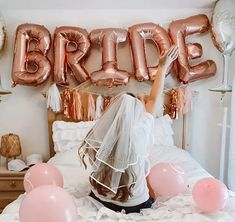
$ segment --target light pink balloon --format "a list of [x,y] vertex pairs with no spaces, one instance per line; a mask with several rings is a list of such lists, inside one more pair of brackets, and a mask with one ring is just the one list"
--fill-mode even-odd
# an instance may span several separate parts
[[194,186],[192,192],[193,198],[196,204],[203,212],[207,213],[217,211],[223,209],[225,206],[229,197],[227,187],[220,181],[216,179],[212,178],[204,178],[197,182]]
[[50,185],[45,186],[41,186],[36,188],[26,195],[22,202],[20,206],[19,213],[19,221],[22,222],[77,222],[77,213],[76,206],[70,194],[61,188],[56,186]]
[[26,192],[28,193],[34,189],[35,188],[44,185],[55,185],[61,187],[63,187],[63,178],[59,170],[54,166],[50,164],[46,163],[39,163],[41,164],[37,164],[30,168],[26,173],[24,177],[24,187]]
[[173,164],[167,163],[158,163],[151,168],[150,173],[148,178],[150,186],[151,186],[155,193],[163,197],[172,197],[180,193],[185,191],[187,187],[187,183],[186,176],[183,170],[178,166]]

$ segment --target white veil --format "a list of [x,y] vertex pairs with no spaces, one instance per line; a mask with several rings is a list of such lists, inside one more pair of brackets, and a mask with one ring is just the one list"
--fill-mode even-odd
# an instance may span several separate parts
[[[116,194],[118,187],[129,186],[137,181],[131,180],[130,174],[133,165],[137,164],[139,157],[147,156],[148,152],[146,147],[148,143],[147,138],[140,137],[138,134],[139,130],[144,130],[141,121],[145,111],[145,108],[139,100],[127,94],[122,94],[116,98],[87,135],[82,146],[81,145],[80,151],[83,155],[88,154],[94,170],[90,177]],[[121,177],[124,172],[129,173],[129,181],[125,184],[120,184]],[[105,177],[109,177],[104,180],[101,172],[108,167],[111,168],[111,173],[106,174]]]

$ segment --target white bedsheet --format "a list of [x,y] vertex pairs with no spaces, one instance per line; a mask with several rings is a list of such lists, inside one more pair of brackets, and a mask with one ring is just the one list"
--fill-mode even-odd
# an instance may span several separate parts
[[[123,222],[146,221],[178,222],[235,222],[235,194],[231,191],[229,201],[225,209],[214,213],[206,214],[201,213],[199,209],[196,207],[191,195],[191,190],[196,181],[204,177],[212,176],[199,166],[199,164],[194,161],[188,153],[175,147],[158,147],[152,150],[150,157],[151,163],[154,164],[157,162],[171,162],[180,165],[184,170],[188,176],[189,187],[188,191],[168,200],[164,200],[158,199],[153,205],[152,209],[145,209],[139,214],[130,214],[116,213],[104,207],[99,203],[91,198],[80,194],[75,187],[67,185],[65,189],[73,195],[77,207],[78,217],[78,221],[85,221],[89,222],[102,221],[106,221],[110,222],[114,221]],[[0,222],[19,222],[18,215],[20,204],[25,195],[21,195],[18,199],[9,205],[8,205],[0,216]],[[58,167],[58,164],[57,166],[61,171],[63,175],[68,171],[67,166]],[[77,169],[71,172],[71,166],[69,169],[70,174],[76,175]]]

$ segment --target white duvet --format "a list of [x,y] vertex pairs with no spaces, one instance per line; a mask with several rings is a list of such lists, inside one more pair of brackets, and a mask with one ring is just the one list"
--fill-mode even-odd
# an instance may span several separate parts
[[[194,203],[191,194],[191,190],[194,185],[199,179],[212,176],[204,170],[188,153],[176,147],[157,146],[151,151],[150,160],[152,165],[158,162],[170,162],[180,165],[186,173],[188,178],[189,188],[187,192],[167,200],[158,199],[151,209],[144,209],[139,215],[138,213],[130,214],[116,213],[104,207],[98,202],[86,196],[90,189],[87,182],[87,173],[82,167],[77,158],[77,153],[76,149],[63,153],[56,154],[49,162],[59,168],[64,178],[64,188],[73,195],[77,207],[78,221],[89,221],[93,222],[98,221],[117,221],[121,222],[148,221],[177,222],[235,222],[235,194],[230,191],[230,198],[228,203],[224,210],[208,214],[201,213]],[[18,199],[6,207],[2,214],[0,216],[0,222],[19,222],[19,218],[18,215],[20,204],[25,195],[21,195]]]

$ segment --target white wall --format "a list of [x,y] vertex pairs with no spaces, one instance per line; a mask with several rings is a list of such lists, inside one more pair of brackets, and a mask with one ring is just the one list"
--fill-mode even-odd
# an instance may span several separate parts
[[213,6],[216,0],[199,0],[195,1],[181,0],[144,0],[146,1],[138,0],[121,0],[117,1],[113,0],[88,0],[90,1],[79,0],[73,1],[75,0],[49,0],[51,1],[45,0],[36,1],[28,0],[10,0],[8,1],[4,0],[0,0],[0,9],[11,9],[145,9],[166,8],[170,9],[195,8],[209,8]]
[[[164,27],[168,27],[169,21],[188,17],[206,11],[210,17],[210,12],[205,9],[197,9],[160,9],[138,10],[124,10],[120,9],[116,10],[90,10],[86,9],[82,10],[18,10],[10,9],[2,10],[7,26],[7,30],[8,40],[6,49],[0,58],[0,69],[4,87],[10,89],[11,83],[11,71],[13,55],[14,37],[16,28],[19,24],[26,23],[35,23],[45,25],[52,33],[56,27],[64,25],[79,26],[85,28],[89,31],[96,28],[109,27],[114,27],[127,28],[132,25],[140,23],[149,22],[161,23]],[[188,38],[200,42],[204,47],[204,60],[209,58],[215,60],[218,67],[218,71],[215,77],[193,83],[192,88],[201,92],[196,101],[193,113],[193,121],[191,125],[192,142],[191,151],[194,157],[210,172],[214,175],[218,177],[220,144],[220,130],[216,125],[222,118],[222,114],[220,108],[220,94],[209,92],[208,89],[219,84],[222,78],[222,56],[215,48],[209,34],[198,37]],[[13,94],[7,97],[4,97],[4,101],[0,104],[0,136],[9,132],[20,134],[23,151],[23,157],[31,153],[42,153],[46,159],[48,156],[48,144],[47,123],[46,102],[39,92],[46,91],[48,87],[48,83],[37,88],[33,87],[17,86],[12,90]],[[120,61],[121,68],[131,69],[130,59],[121,58]],[[235,67],[235,59],[233,55],[231,63],[230,70],[231,76]],[[225,103],[229,103],[229,97],[227,96]]]

